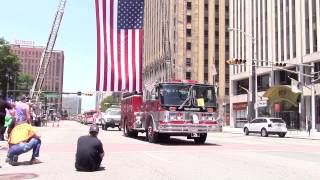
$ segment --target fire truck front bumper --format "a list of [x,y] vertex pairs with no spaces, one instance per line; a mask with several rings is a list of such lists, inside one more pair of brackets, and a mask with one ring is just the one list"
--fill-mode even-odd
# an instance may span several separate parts
[[161,133],[199,133],[218,132],[222,132],[222,126],[217,124],[210,124],[206,125],[200,124],[181,125],[173,124],[160,124],[158,127],[158,132]]

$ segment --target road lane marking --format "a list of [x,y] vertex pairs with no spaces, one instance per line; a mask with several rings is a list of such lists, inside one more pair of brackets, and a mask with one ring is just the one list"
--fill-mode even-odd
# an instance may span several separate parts
[[149,152],[145,151],[143,151],[143,153],[150,157],[167,163],[172,163],[172,161],[167,160],[158,156],[154,155]]

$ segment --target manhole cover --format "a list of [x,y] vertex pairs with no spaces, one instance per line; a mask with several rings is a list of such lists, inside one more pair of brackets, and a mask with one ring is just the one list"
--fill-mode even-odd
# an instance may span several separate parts
[[38,177],[38,175],[34,173],[13,173],[11,174],[1,174],[0,177],[1,180],[18,180],[29,179]]

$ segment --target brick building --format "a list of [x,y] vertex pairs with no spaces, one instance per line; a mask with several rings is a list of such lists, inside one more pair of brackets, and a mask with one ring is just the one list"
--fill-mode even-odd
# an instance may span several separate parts
[[[22,41],[16,41],[16,43],[10,45],[11,51],[16,54],[19,58],[21,62],[21,66],[20,68],[21,72],[31,75],[35,80],[40,62],[41,57],[44,47],[34,46],[34,43],[25,43],[25,41],[21,42]],[[64,52],[60,50],[58,51],[53,51],[51,55],[51,59],[42,87],[43,91],[63,92],[63,86],[64,64]],[[49,103],[58,104],[57,108],[60,109],[61,105],[61,98],[55,98],[51,97],[48,101]]]

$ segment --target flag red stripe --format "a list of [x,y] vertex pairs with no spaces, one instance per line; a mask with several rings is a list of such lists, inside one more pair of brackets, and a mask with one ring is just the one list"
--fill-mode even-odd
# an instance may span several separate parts
[[113,19],[115,15],[114,12],[113,7],[114,9],[114,0],[110,0],[110,36],[111,52],[111,92],[114,88],[114,75],[115,71],[114,64],[114,37],[113,32],[114,28],[118,28],[117,27],[113,27],[114,23]]
[[142,90],[142,61],[143,45],[143,31],[141,28],[139,32],[140,33],[139,38],[139,54],[140,52],[139,57],[139,75],[140,73],[139,79],[140,77],[139,84],[139,90],[137,91],[141,92]]
[[129,89],[129,72],[128,68],[129,64],[128,53],[128,31],[126,28],[125,33],[125,53],[124,51],[125,55],[125,75],[126,83],[125,87],[128,91]]
[[117,70],[119,75],[117,76],[119,77],[118,80],[118,89],[117,89],[119,92],[119,89],[122,90],[121,87],[122,89],[122,77],[121,70],[122,72],[121,59],[121,32],[122,31],[118,30],[117,41],[118,50],[117,48],[118,56],[118,70]]
[[136,62],[135,54],[136,56],[135,49],[136,51],[135,42],[136,44],[135,39],[135,30],[132,30],[132,75],[133,91],[137,90],[136,89],[136,67],[135,60]]
[[97,67],[96,84],[96,91],[99,91],[100,89],[100,59],[101,61],[100,53],[101,49],[100,44],[100,19],[99,15],[100,17],[99,10],[99,0],[95,0],[96,12],[96,18],[97,34]]
[[106,0],[103,0],[103,22],[104,32],[103,30],[104,36],[104,68],[103,66],[104,70],[104,76],[103,74],[104,80],[103,87],[103,91],[105,91],[107,86],[106,81],[107,83],[107,50],[106,52],[107,48],[107,38],[108,38],[106,34]]

